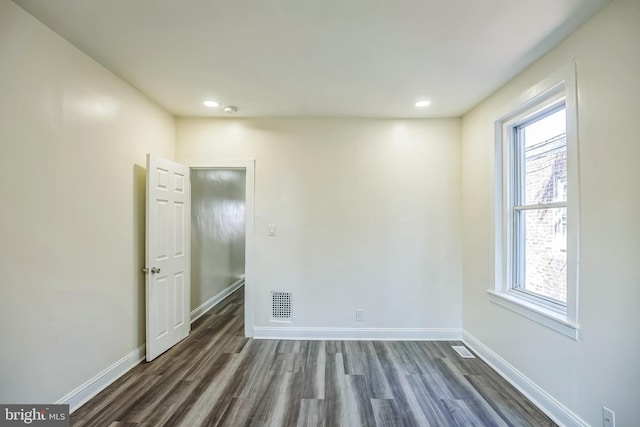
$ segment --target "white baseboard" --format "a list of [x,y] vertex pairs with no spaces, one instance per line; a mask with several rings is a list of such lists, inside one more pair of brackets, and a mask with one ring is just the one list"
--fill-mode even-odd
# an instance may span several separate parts
[[302,327],[254,327],[254,339],[312,340],[355,340],[402,341],[456,341],[461,339],[461,334],[460,329],[456,328],[324,328]]
[[145,359],[145,345],[142,345],[84,383],[54,403],[57,404],[69,404],[71,414],[81,406],[138,364]]
[[559,425],[569,427],[589,427],[589,424],[583,420],[551,395],[532,381],[468,332],[463,330],[462,333],[462,341],[499,374],[517,389]]
[[245,278],[241,278],[217,294],[215,295],[198,307],[191,312],[191,323],[192,323],[216,305],[243,285],[244,285]]

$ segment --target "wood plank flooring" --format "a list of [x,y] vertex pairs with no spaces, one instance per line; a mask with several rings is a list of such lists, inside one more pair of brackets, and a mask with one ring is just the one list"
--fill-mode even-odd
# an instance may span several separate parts
[[140,364],[72,414],[71,426],[234,426],[439,426],[551,426],[556,425],[480,359],[462,359],[450,347],[460,342],[284,341],[276,340],[251,340],[243,337],[243,289],[240,289],[194,323],[191,336],[152,362]]

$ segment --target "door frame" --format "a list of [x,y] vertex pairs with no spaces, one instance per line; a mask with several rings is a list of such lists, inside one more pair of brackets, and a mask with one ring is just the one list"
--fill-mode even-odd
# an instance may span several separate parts
[[245,253],[244,316],[244,332],[246,337],[252,338],[254,334],[253,328],[254,324],[254,304],[255,278],[254,274],[255,250],[255,160],[250,158],[222,158],[192,163],[184,163],[191,169],[245,169]]

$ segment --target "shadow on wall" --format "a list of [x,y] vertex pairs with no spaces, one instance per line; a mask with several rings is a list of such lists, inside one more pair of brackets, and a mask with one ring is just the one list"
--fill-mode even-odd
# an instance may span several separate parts
[[134,244],[133,253],[137,255],[134,265],[133,278],[132,282],[136,284],[138,292],[137,311],[138,315],[137,324],[137,342],[139,346],[146,342],[145,317],[145,276],[141,272],[144,267],[145,263],[146,227],[146,168],[136,164],[133,169],[133,201],[134,215],[133,226]]

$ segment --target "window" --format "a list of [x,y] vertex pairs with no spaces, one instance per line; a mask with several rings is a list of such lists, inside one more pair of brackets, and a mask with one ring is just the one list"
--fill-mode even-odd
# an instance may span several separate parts
[[536,86],[538,93],[496,122],[496,240],[494,288],[489,291],[493,301],[573,338],[577,340],[577,267],[578,193],[576,112],[575,69],[573,64],[557,75]]
[[510,223],[513,228],[510,233],[512,237],[511,247],[513,248],[512,268],[513,276],[511,285],[513,289],[525,293],[520,297],[539,298],[536,302],[561,312],[566,305],[566,251],[556,250],[560,247],[567,245],[563,243],[562,217],[566,218],[566,189],[561,188],[566,180],[567,171],[566,152],[566,110],[563,98],[523,121],[509,128],[508,143],[511,147],[510,152],[511,173],[508,178],[511,190]]

